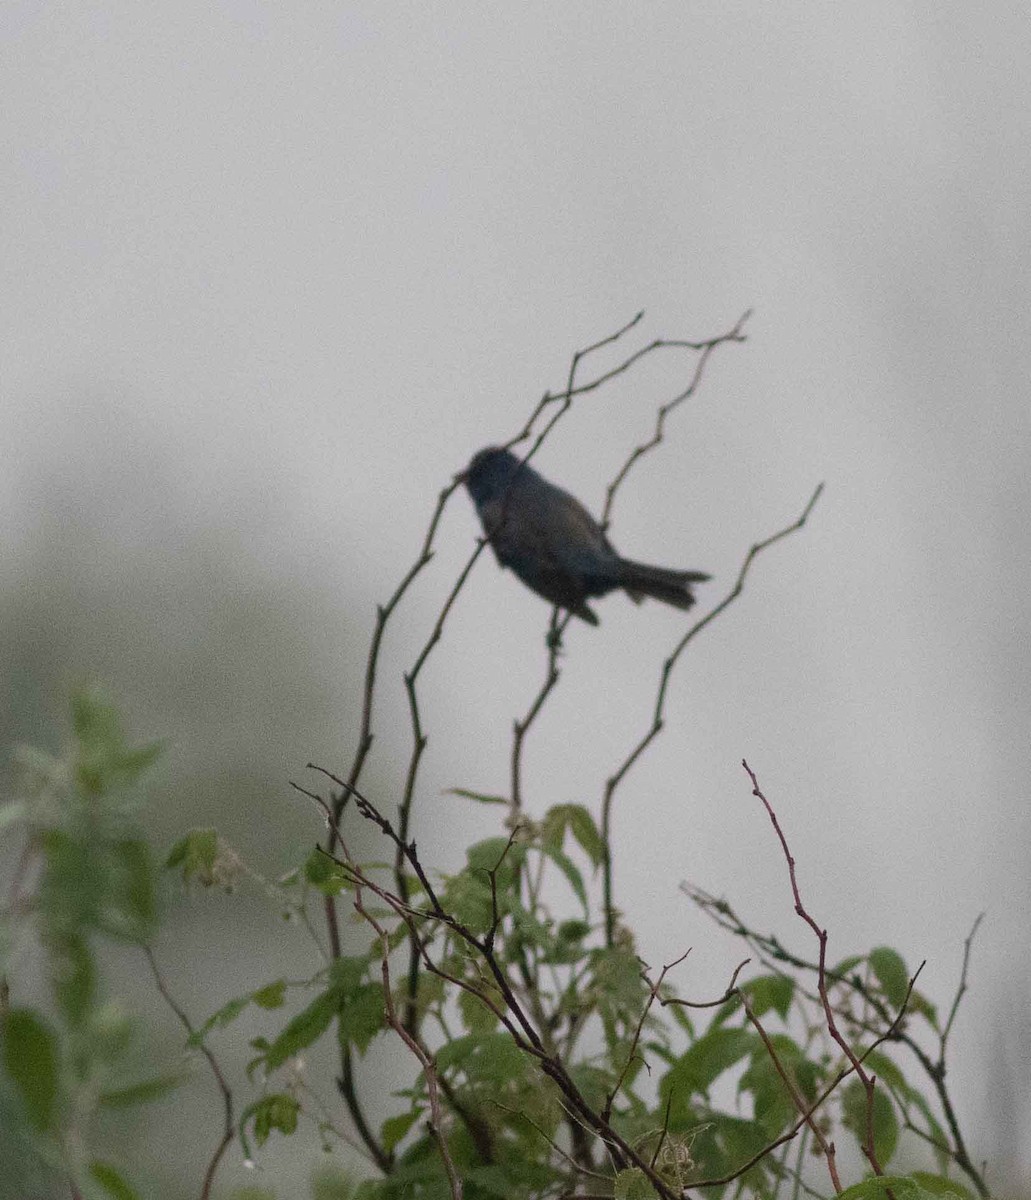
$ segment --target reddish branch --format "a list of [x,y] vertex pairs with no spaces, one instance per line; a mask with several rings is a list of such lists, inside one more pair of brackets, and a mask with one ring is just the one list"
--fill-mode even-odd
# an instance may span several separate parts
[[[862,1084],[866,1095],[866,1128],[861,1148],[875,1175],[885,1174],[876,1153],[873,1125],[876,1077],[867,1072],[846,1039],[840,1033],[832,1004],[828,995],[826,957],[827,931],[822,929],[805,907],[801,897],[796,874],[796,865],[774,809],[761,790],[756,776],[746,761],[742,759],[742,765],[751,780],[753,793],[762,803],[778,836],[788,868],[796,913],[812,930],[817,939],[819,948],[818,969],[818,991],[828,1032],[849,1062]],[[841,1188],[832,1169],[836,1191],[840,1192]]]

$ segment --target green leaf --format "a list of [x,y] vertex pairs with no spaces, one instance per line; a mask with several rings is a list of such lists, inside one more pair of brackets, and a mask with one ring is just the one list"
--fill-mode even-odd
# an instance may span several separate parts
[[383,1148],[389,1155],[403,1139],[422,1114],[421,1110],[415,1109],[409,1112],[388,1118],[382,1124],[380,1138]]
[[897,952],[889,947],[878,947],[871,951],[868,957],[870,965],[886,997],[897,1009],[904,1003],[908,992],[909,975],[905,962]]
[[89,1167],[89,1175],[115,1200],[138,1200],[138,1194],[115,1168],[108,1163],[98,1160],[93,1160]]
[[173,846],[165,865],[169,870],[181,866],[184,882],[196,876],[204,885],[209,886],[214,882],[214,868],[218,852],[218,832],[212,828],[191,830]]
[[511,872],[525,860],[526,848],[518,842],[500,836],[485,839],[469,847],[466,852],[468,865],[474,871],[497,872],[500,890],[502,873]]
[[912,1178],[923,1191],[934,1196],[947,1197],[956,1197],[960,1200],[974,1200],[974,1195],[970,1190],[961,1184],[944,1176],[921,1171],[912,1171]]
[[194,1030],[187,1040],[187,1046],[196,1047],[201,1045],[209,1032],[216,1028],[225,1027],[238,1017],[247,1007],[251,1000],[251,996],[247,995],[231,999],[205,1021],[203,1025]]
[[778,974],[765,976],[750,980],[742,985],[742,989],[749,997],[751,1009],[756,1017],[760,1017],[772,1009],[785,1020],[794,995],[795,985],[794,980],[788,976]]
[[[899,1129],[894,1107],[886,1092],[880,1088],[876,1088],[873,1097],[873,1136],[875,1153],[882,1167],[887,1165],[893,1156],[898,1142]],[[865,1088],[860,1080],[854,1079],[844,1088],[842,1098],[842,1124],[853,1133],[860,1145],[866,1143],[868,1120],[868,1102]]]
[[252,992],[252,1000],[260,1007],[267,1010],[274,1009],[283,1006],[287,984],[285,979],[280,978]]
[[581,874],[574,864],[560,849],[545,845],[543,849],[544,854],[553,861],[563,873],[573,891],[583,907],[585,918],[589,917],[589,909],[587,893]]
[[604,844],[593,817],[583,805],[566,804],[552,807],[545,815],[543,822],[543,835],[545,844],[561,850],[567,828],[586,854],[594,867],[600,866],[604,859]]
[[[750,1064],[739,1080],[738,1091],[750,1092],[754,1096],[753,1115],[768,1139],[779,1135],[798,1115],[795,1103],[767,1047],[759,1041],[753,1050]],[[784,1033],[767,1034],[778,1061],[807,1102],[815,1099],[818,1078],[822,1075],[819,1066],[808,1059],[800,1046]]]
[[498,795],[486,794],[461,788],[453,788],[447,790],[445,794],[452,795],[472,800],[483,804],[502,805],[508,806],[511,802],[507,797]]
[[326,896],[334,896],[346,889],[353,889],[353,885],[346,871],[326,853],[318,847],[311,852],[304,864],[304,876],[310,883]]
[[360,1054],[364,1053],[373,1039],[385,1026],[385,1003],[383,986],[379,983],[369,983],[360,987],[343,1001],[339,1014],[338,1035],[342,1045],[353,1044]]
[[660,1095],[664,1103],[672,1097],[673,1111],[688,1107],[691,1096],[704,1095],[719,1076],[750,1054],[756,1043],[756,1036],[748,1029],[720,1027],[708,1032],[696,1041],[678,1060],[676,1064],[660,1081]]
[[185,1082],[186,1076],[180,1073],[168,1073],[116,1089],[105,1090],[99,1097],[100,1104],[107,1107],[124,1107],[152,1101],[165,1095]]
[[109,898],[101,927],[115,936],[144,941],[152,930],[156,917],[156,904],[150,847],[140,839],[122,839],[111,846],[111,859],[106,871]]
[[[343,996],[348,996],[352,994],[361,986],[371,960],[368,954],[356,956],[343,956],[334,960],[330,969],[330,981],[333,987]],[[374,943],[377,954],[379,950],[378,937]]]
[[498,1021],[496,1014],[473,993],[462,989],[459,993],[457,1002],[463,1023],[470,1033],[482,1033],[489,1032],[496,1028]]
[[295,1055],[321,1037],[339,1010],[341,1002],[340,993],[334,988],[322,993],[310,1004],[293,1018],[274,1040],[266,1052],[265,1059],[267,1070],[274,1071]]
[[241,1139],[246,1151],[246,1140],[242,1133],[248,1121],[252,1121],[255,1139],[260,1147],[265,1143],[274,1129],[288,1136],[296,1131],[300,1107],[299,1100],[287,1093],[275,1093],[264,1097],[247,1108],[240,1119]]
[[647,1177],[642,1170],[635,1168],[630,1168],[619,1171],[615,1177],[613,1185],[613,1194],[614,1200],[653,1200],[655,1193],[654,1189]]
[[57,1096],[58,1054],[54,1036],[36,1013],[28,1008],[15,1008],[8,1011],[3,1022],[3,1059],[6,1072],[19,1089],[30,1121],[36,1129],[43,1131],[51,1129]]
[[860,955],[853,955],[845,958],[827,972],[828,976],[832,978],[848,978],[854,971],[864,960],[864,956]]
[[492,897],[488,879],[482,872],[475,875],[464,871],[448,879],[442,901],[443,907],[457,920],[474,932],[485,932],[491,927],[493,916]]
[[114,787],[124,787],[135,783],[140,775],[161,754],[162,746],[158,743],[131,750],[126,743],[117,709],[97,693],[80,693],[72,699],[73,729],[80,746],[76,764],[76,778],[80,788],[88,795],[101,795]]
[[85,938],[76,932],[63,937],[54,937],[51,946],[51,957],[55,997],[60,1011],[71,1028],[78,1028],[88,1014],[95,997],[96,973],[94,961]]
[[461,1065],[465,1059],[469,1058],[483,1042],[483,1036],[477,1032],[453,1038],[443,1044],[437,1052],[435,1057],[437,1067],[442,1071],[447,1071],[450,1067]]
[[909,1177],[883,1175],[869,1177],[862,1182],[845,1189],[836,1200],[882,1200],[889,1194],[894,1196],[896,1200],[919,1200],[923,1194],[919,1185],[913,1177]]
[[868,1073],[874,1075],[901,1094],[905,1098],[909,1099],[914,1091],[901,1070],[896,1063],[881,1051],[874,1050],[869,1052],[863,1060],[863,1064]]

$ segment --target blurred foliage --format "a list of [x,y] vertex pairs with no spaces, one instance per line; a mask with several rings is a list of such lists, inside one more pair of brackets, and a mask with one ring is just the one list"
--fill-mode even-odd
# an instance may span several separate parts
[[[956,1150],[923,1087],[909,1078],[895,1055],[889,1014],[945,1043],[935,1006],[913,988],[910,970],[897,952],[883,945],[839,963],[828,976],[829,993],[848,1040],[878,1080],[872,1104],[855,1076],[834,1087],[846,1062],[831,1038],[811,979],[786,967],[753,975],[703,1007],[682,1004],[666,977],[641,963],[631,931],[619,923],[609,943],[592,880],[607,851],[592,814],[582,806],[564,803],[533,822],[513,813],[509,832],[469,845],[463,869],[434,880],[410,851],[393,862],[354,863],[317,849],[275,881],[262,880],[212,828],[189,831],[170,849],[165,866],[189,887],[230,888],[243,873],[258,879],[320,950],[321,967],[303,980],[275,974],[260,986],[224,1001],[188,1032],[186,1049],[211,1055],[245,1011],[267,1013],[267,1034],[252,1039],[246,1098],[237,1094],[233,1133],[249,1163],[307,1124],[330,1152],[341,1142],[360,1149],[371,1163],[361,1180],[327,1165],[310,1183],[315,1200],[445,1200],[453,1194],[439,1145],[443,1140],[469,1200],[601,1195],[631,1198],[677,1193],[713,1179],[705,1194],[775,1196],[784,1185],[818,1196],[829,1191],[818,1142],[804,1126],[793,1139],[801,1099],[830,1141],[872,1141],[883,1169],[898,1163],[904,1146],[923,1143],[934,1170],[860,1181],[842,1193],[853,1200],[973,1195],[955,1178]],[[1,949],[0,1145],[8,1194],[26,1197],[67,1190],[88,1200],[133,1200],[132,1165],[112,1162],[94,1135],[98,1112],[140,1105],[176,1087],[180,1071],[134,1071],[138,1024],[105,988],[97,952],[104,941],[146,947],[160,919],[154,861],[139,823],[140,781],[160,747],[128,745],[115,709],[97,695],[81,695],[72,704],[74,740],[64,757],[20,750],[17,794],[0,812],[0,828],[23,839],[3,912]],[[377,1039],[396,1038],[401,1019],[432,1064],[432,1078],[416,1064],[387,1118],[370,1128],[363,1112],[378,1079],[359,1077],[361,1062]],[[314,928],[326,905],[356,903],[369,937],[356,953],[326,955]],[[313,1052],[340,1058],[340,1096],[317,1096],[304,1061]],[[48,986],[46,1004],[21,1002],[19,979],[43,962]],[[233,1192],[237,1200],[272,1196],[254,1188]],[[499,798],[462,790],[470,800],[494,805]],[[618,1157],[606,1129],[630,1152]]]

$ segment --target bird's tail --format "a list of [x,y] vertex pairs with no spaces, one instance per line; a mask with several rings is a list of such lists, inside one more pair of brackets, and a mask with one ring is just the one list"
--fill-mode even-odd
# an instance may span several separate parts
[[689,609],[696,601],[691,588],[692,584],[708,581],[712,576],[698,571],[679,571],[647,565],[624,559],[619,559],[619,584],[637,604],[646,596],[654,598],[681,609]]

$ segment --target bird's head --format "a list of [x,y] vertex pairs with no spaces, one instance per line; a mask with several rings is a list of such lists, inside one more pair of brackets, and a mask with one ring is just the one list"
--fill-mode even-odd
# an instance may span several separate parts
[[501,447],[489,447],[479,451],[472,459],[466,469],[458,478],[466,485],[475,503],[480,504],[501,493],[509,484],[520,466],[520,460],[508,449]]

